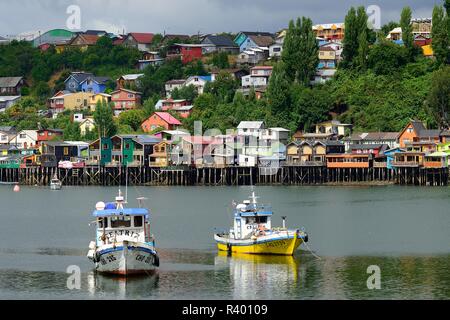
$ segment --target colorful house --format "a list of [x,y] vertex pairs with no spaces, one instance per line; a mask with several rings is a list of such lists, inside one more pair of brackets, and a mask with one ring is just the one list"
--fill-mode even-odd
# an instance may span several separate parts
[[418,145],[425,144],[436,144],[440,143],[440,136],[441,130],[429,130],[425,128],[423,122],[415,120],[412,120],[399,134],[398,139],[400,148],[405,148],[414,144]]
[[341,40],[344,38],[345,34],[345,24],[343,23],[331,23],[329,24],[322,24],[314,25],[313,28],[313,33],[314,31],[316,37],[324,39],[329,41],[332,40]]
[[135,89],[139,87],[140,85],[139,78],[143,78],[144,74],[127,74],[122,76],[116,80],[117,84],[117,88]]
[[96,94],[95,94],[90,97],[89,106],[89,110],[93,112],[96,109],[97,103],[105,103],[109,104],[111,100],[111,95],[103,93],[98,93]]
[[178,128],[178,126],[181,126],[181,122],[170,114],[171,113],[163,112],[155,112],[155,113],[151,115],[148,119],[143,122],[141,126],[144,132],[151,132],[157,129],[158,128],[163,128],[166,130],[174,130]]
[[251,48],[258,48],[260,47],[267,48],[267,53],[268,55],[269,46],[275,42],[273,34],[268,32],[251,32],[243,31],[238,33],[234,40],[235,44],[239,47],[240,52],[243,52]]
[[123,40],[122,45],[135,48],[142,52],[146,51],[150,51],[154,35],[153,33],[141,33],[133,32],[128,34],[126,38]]
[[150,154],[149,165],[151,167],[165,167],[169,166],[170,162],[170,159],[172,143],[169,141],[162,141],[154,145],[152,154]]
[[39,129],[41,130],[37,130],[37,144],[39,147],[42,143],[43,142],[50,141],[56,139],[58,139],[58,137],[62,137],[63,133],[63,130],[59,129]]
[[35,148],[37,145],[38,139],[38,135],[37,130],[23,130],[19,132],[16,135],[10,139],[9,144],[15,146],[19,149],[24,149]]
[[126,89],[121,88],[111,93],[111,101],[114,107],[114,112],[116,116],[122,112],[128,110],[134,109],[141,104],[141,99],[142,93]]
[[80,83],[81,89],[82,92],[86,92],[95,94],[102,93],[106,90],[107,86],[107,82],[111,79],[107,77],[90,77],[92,76],[88,77]]
[[94,46],[97,42],[100,37],[97,35],[93,35],[81,34],[81,33],[77,35],[67,44],[72,47],[76,47],[83,51],[86,51],[90,46]]
[[50,108],[54,113],[58,113],[67,110],[79,110],[88,109],[90,105],[90,101],[93,94],[86,92],[66,93],[61,91],[51,98],[49,99],[50,103]]
[[183,64],[186,64],[193,61],[201,59],[203,55],[203,48],[207,45],[199,44],[177,44],[175,45],[179,47],[179,51],[181,55],[181,59]]
[[90,77],[94,77],[95,76],[91,73],[81,72],[72,72],[69,76],[65,81],[65,90],[72,93],[76,92],[81,91],[81,83],[85,81],[86,79]]

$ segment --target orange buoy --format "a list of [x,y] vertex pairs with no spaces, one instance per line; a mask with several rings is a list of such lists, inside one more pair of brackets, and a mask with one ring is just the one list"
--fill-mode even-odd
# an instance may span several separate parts
[[19,185],[15,185],[13,191],[16,192],[20,192],[20,186]]

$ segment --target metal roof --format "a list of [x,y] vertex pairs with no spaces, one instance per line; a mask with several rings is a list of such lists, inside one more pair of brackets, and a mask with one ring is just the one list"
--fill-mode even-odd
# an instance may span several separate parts
[[24,77],[0,77],[0,87],[7,88],[11,88],[16,87],[23,78]]

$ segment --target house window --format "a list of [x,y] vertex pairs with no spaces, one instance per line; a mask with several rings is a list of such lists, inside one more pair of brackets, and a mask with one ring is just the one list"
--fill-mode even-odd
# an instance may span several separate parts
[[413,128],[408,128],[407,131],[409,133],[413,133]]
[[108,144],[103,144],[103,150],[107,150],[108,148]]
[[63,153],[65,154],[63,155],[68,155],[69,154],[69,150],[68,147],[64,147]]
[[19,135],[20,139],[25,139],[26,138],[26,134],[21,134]]

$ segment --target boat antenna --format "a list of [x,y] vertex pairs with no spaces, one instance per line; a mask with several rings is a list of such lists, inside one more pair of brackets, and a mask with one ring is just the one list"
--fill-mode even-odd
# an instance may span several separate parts
[[126,168],[126,174],[125,189],[126,187],[125,192],[125,203],[128,203],[127,198],[128,200],[128,163],[127,161]]

